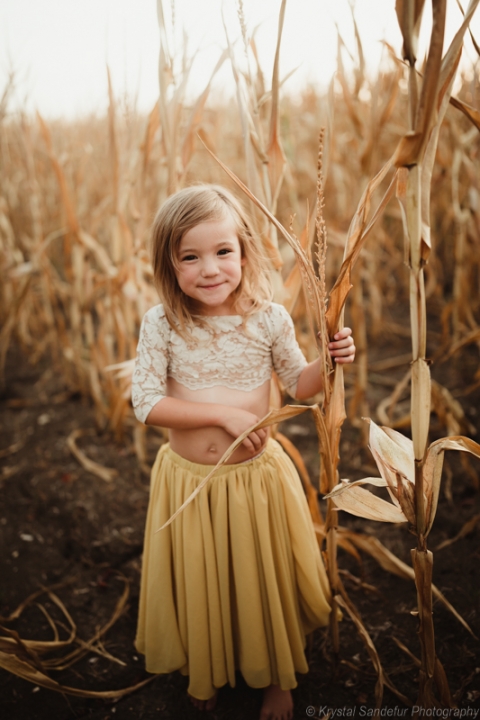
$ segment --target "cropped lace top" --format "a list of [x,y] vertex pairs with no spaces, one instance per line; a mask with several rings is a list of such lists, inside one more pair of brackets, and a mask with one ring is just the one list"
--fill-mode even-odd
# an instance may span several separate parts
[[205,317],[205,326],[195,326],[189,333],[188,340],[181,337],[167,322],[162,304],[155,306],[146,313],[142,322],[132,382],[132,401],[136,417],[143,423],[152,409],[166,394],[167,376],[188,388],[194,390],[220,386],[245,391],[252,391],[270,379],[274,369],[290,396],[294,396],[298,379],[307,362],[296,340],[292,319],[283,306],[271,302],[265,310],[255,313],[244,322],[240,315]]

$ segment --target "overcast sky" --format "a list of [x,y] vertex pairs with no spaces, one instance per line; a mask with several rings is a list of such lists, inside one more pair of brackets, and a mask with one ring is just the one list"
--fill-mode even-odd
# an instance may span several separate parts
[[[10,68],[16,72],[16,89],[14,103],[30,111],[37,109],[47,118],[105,112],[107,104],[107,80],[106,67],[108,63],[117,96],[127,94],[136,100],[139,110],[150,110],[158,95],[157,73],[159,37],[155,0],[0,0],[0,95],[3,91]],[[355,46],[349,0],[288,0],[281,57],[281,75],[298,68],[286,86],[292,92],[305,83],[327,84],[336,69],[336,24],[348,46],[354,53]],[[222,8],[229,34],[233,40],[241,38],[237,14],[238,0],[163,0],[173,46],[179,55],[183,47],[183,31],[187,35],[190,54],[196,53],[190,78],[194,94],[207,83],[210,73],[226,43],[222,20]],[[400,54],[401,41],[394,9],[395,0],[356,0],[355,13],[369,66],[373,72],[380,62],[383,38],[389,41]],[[275,47],[280,0],[242,0],[249,34],[258,26],[256,37],[263,68],[270,75]],[[449,0],[449,38],[460,23],[460,13],[454,0]],[[217,88],[232,88],[231,70],[226,66],[217,81]],[[480,41],[480,14],[477,10],[472,27]],[[473,59],[474,53],[469,42],[466,53]],[[242,44],[238,41],[237,54],[242,56]]]

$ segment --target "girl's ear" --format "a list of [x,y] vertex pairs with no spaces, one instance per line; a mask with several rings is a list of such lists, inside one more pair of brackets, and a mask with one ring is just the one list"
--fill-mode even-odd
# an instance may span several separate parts
[[246,265],[247,264],[247,260],[246,257],[242,257],[241,260],[241,265],[242,267]]

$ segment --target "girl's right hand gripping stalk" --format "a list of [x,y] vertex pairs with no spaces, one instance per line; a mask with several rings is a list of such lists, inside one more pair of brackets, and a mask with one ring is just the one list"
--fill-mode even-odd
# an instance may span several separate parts
[[[235,439],[238,437],[250,427],[258,423],[260,419],[254,414],[244,410],[236,408],[228,408],[223,424],[223,428]],[[245,439],[242,444],[251,452],[260,452],[267,439],[268,434],[267,429],[263,428],[252,432]]]

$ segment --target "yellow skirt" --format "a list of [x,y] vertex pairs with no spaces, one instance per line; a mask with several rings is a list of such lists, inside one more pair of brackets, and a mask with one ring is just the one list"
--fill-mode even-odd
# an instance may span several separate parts
[[330,609],[328,583],[301,483],[293,463],[277,442],[270,440],[264,453],[253,461],[223,466],[200,493],[166,529],[155,533],[183,503],[213,467],[189,462],[172,451],[167,444],[161,447],[152,471],[150,500],[146,526],[136,647],[145,657],[147,670],[152,673],[167,673],[178,670],[189,677],[189,694],[205,701],[225,684],[235,685],[235,671],[239,670],[249,686],[261,689],[275,683],[285,690],[297,687],[295,672],[306,673],[308,669],[304,651],[306,634],[328,623]]

